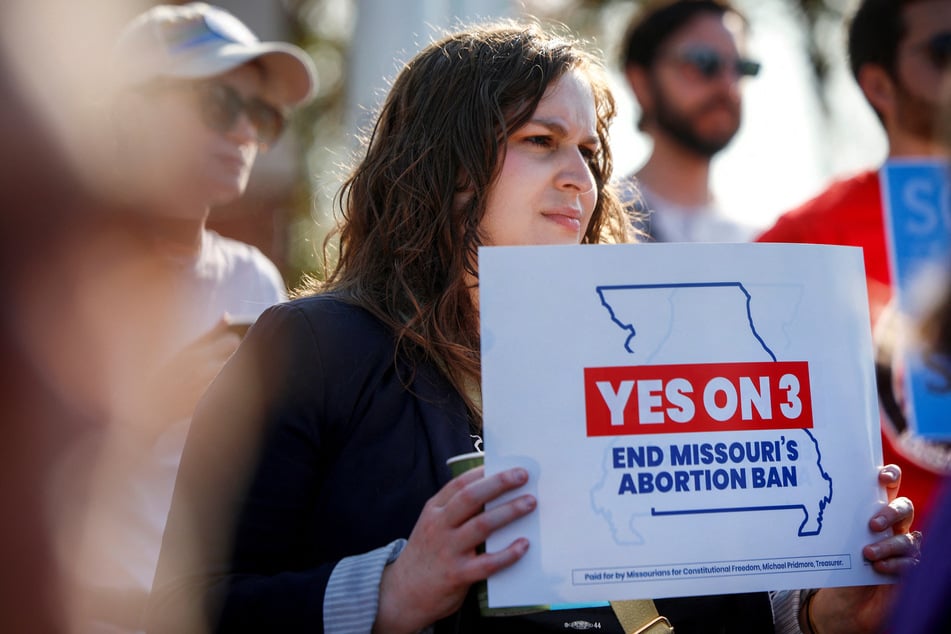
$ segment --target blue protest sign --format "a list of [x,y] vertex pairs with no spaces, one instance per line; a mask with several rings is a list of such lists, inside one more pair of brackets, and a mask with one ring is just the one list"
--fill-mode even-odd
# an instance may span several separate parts
[[[951,264],[951,185],[948,162],[936,160],[894,160],[886,163],[880,172],[892,279],[898,311],[912,323],[922,317],[943,287]],[[913,336],[904,332],[901,342],[905,395],[907,401],[906,414],[910,428],[921,437],[933,440],[951,440],[951,381],[935,369],[936,364],[929,362],[928,353],[917,345]]]

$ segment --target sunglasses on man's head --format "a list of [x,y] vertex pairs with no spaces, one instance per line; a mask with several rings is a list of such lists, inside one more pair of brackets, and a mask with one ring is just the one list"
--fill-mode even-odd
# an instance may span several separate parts
[[710,48],[702,47],[693,47],[681,51],[673,55],[673,59],[689,66],[700,74],[704,79],[713,79],[719,77],[723,72],[730,70],[737,77],[755,76],[760,72],[761,64],[755,61],[742,57],[727,59],[718,52]]
[[221,82],[211,81],[162,81],[147,85],[146,89],[166,90],[171,89],[192,91],[197,98],[197,103],[202,121],[211,129],[223,134],[233,129],[240,115],[244,113],[255,128],[258,143],[264,146],[271,146],[281,134],[286,122],[284,114],[274,107],[259,98],[244,99],[233,87]]

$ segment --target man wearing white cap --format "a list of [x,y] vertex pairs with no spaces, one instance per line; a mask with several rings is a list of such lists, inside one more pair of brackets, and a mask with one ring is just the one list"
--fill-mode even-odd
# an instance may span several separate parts
[[79,587],[77,619],[83,632],[135,631],[152,581],[179,460],[189,421],[197,400],[240,342],[232,323],[235,316],[253,319],[271,304],[287,299],[284,283],[276,267],[255,247],[223,237],[205,228],[210,209],[243,195],[257,153],[276,143],[290,110],[311,98],[315,82],[314,65],[303,50],[290,44],[262,42],[232,14],[204,3],[155,6],[130,22],[119,37],[114,54],[117,89],[113,103],[118,155],[111,172],[127,215],[122,221],[138,240],[104,277],[104,302],[121,315],[110,319],[108,373],[110,400],[109,425],[92,471],[89,503],[75,551]]

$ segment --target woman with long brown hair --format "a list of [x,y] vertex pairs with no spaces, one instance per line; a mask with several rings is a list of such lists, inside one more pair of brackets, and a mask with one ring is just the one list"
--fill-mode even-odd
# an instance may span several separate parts
[[[562,631],[579,617],[480,617],[472,585],[518,561],[531,545],[522,538],[495,552],[478,551],[488,534],[535,510],[535,497],[523,493],[485,511],[485,504],[526,484],[528,472],[518,467],[486,477],[480,467],[453,479],[445,460],[478,446],[481,427],[477,249],[483,245],[608,243],[630,241],[630,222],[608,186],[612,166],[606,137],[615,106],[599,63],[572,39],[537,25],[504,24],[469,28],[430,45],[409,62],[395,82],[368,139],[366,152],[340,194],[339,256],[324,282],[313,286],[309,295],[267,311],[259,320],[198,407],[179,475],[152,601],[152,631],[215,631],[440,632]],[[734,626],[744,622],[772,628],[768,596],[714,601]],[[621,630],[609,607],[592,607],[578,611],[593,628]],[[892,562],[908,556],[906,543],[893,536],[876,559]],[[910,517],[910,508],[897,505],[881,512],[896,529]]]

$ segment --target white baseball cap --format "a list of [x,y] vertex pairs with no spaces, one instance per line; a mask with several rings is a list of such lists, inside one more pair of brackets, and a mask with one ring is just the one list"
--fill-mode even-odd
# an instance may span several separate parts
[[131,86],[144,84],[154,79],[164,77],[187,79],[200,79],[219,75],[254,59],[263,66],[265,73],[265,94],[277,105],[291,107],[302,103],[312,98],[316,82],[316,73],[313,62],[301,48],[285,42],[263,42],[239,19],[223,9],[200,2],[181,5],[158,5],[136,17],[124,28],[117,41],[114,51],[117,79],[122,85]]

